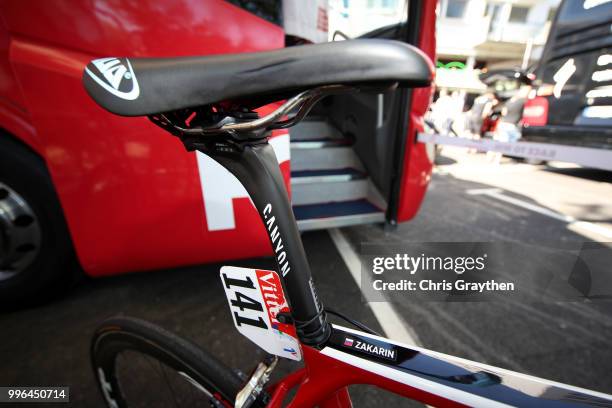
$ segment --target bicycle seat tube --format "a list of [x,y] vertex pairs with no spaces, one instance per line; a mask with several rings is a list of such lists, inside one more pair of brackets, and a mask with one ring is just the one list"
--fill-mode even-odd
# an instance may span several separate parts
[[249,194],[264,224],[273,249],[279,272],[282,279],[297,329],[298,336],[303,343],[315,347],[324,344],[329,336],[330,330],[313,282],[309,266],[281,172],[274,151],[264,138],[260,141],[243,143],[240,149],[205,149],[204,152],[227,169],[237,177]]

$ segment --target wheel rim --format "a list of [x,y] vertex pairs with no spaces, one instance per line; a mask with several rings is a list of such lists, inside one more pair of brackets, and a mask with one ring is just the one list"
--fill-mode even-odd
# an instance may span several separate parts
[[133,350],[125,350],[118,354],[115,362],[114,375],[120,385],[122,397],[128,407],[172,406],[177,407],[208,407],[221,408],[226,406],[221,402],[221,395],[197,382],[187,373],[179,369],[173,368],[153,356]]
[[24,198],[6,184],[0,182],[0,281],[11,279],[22,272],[33,263],[40,250],[41,233],[39,222],[33,210]]

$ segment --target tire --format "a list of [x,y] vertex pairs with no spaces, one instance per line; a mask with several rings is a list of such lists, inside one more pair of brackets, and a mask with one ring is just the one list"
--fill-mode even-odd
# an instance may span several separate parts
[[25,146],[8,135],[0,132],[0,309],[12,309],[44,302],[62,293],[73,285],[79,270],[69,233],[60,204],[48,171],[43,160]]
[[[175,335],[151,323],[138,319],[126,317],[117,317],[106,320],[96,331],[91,343],[91,359],[94,372],[103,397],[109,407],[147,407],[172,405],[162,398],[165,394],[160,387],[155,387],[154,378],[146,377],[147,372],[159,374],[159,369],[148,370],[157,362],[164,375],[159,375],[171,391],[173,405],[180,406],[191,400],[190,406],[208,406],[203,403],[207,401],[214,407],[233,406],[236,395],[243,385],[243,381],[237,375],[211,355],[190,342]],[[132,362],[147,361],[144,365],[123,364],[128,372],[133,371],[134,375],[127,376],[123,374],[119,364],[123,354],[127,354]],[[140,388],[136,382],[144,383],[142,389],[145,393],[139,392]],[[178,380],[171,386],[172,379]],[[182,392],[173,393],[180,388]]]

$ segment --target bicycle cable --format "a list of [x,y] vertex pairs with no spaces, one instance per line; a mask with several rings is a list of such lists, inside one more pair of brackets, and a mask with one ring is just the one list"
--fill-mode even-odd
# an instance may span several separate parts
[[332,309],[326,307],[325,310],[328,313],[336,316],[344,320],[358,328],[370,334],[382,337],[379,333],[374,330],[371,329],[365,325],[357,321],[352,319],[345,315]]

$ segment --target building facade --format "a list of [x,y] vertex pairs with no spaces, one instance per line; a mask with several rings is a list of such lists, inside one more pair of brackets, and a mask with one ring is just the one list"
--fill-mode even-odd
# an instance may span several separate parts
[[[437,37],[437,64],[438,68],[437,83],[440,88],[457,89],[469,92],[484,92],[484,86],[478,79],[478,74],[485,69],[528,67],[539,59],[555,12],[561,0],[440,0],[438,8]],[[406,15],[406,0],[329,0],[329,39],[353,38],[369,31],[385,26],[403,22]]]

